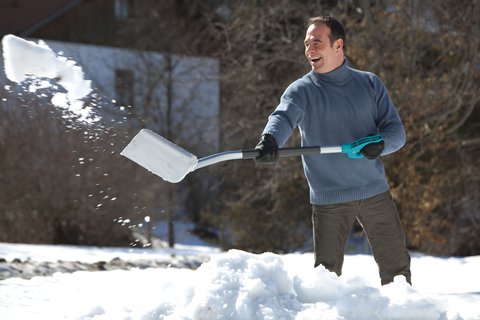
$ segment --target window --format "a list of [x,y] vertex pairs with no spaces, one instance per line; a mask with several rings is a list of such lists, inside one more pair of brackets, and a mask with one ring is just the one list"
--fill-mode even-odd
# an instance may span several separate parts
[[115,72],[115,85],[116,101],[117,105],[122,106],[132,106],[134,102],[134,79],[132,71],[128,70],[117,69]]
[[114,9],[115,17],[119,20],[125,20],[131,17],[132,4],[132,0],[115,0],[114,5]]

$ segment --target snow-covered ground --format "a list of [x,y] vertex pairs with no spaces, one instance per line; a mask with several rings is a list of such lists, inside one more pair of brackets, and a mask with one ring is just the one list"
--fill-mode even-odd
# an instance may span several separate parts
[[257,255],[238,250],[224,252],[212,247],[188,245],[178,245],[175,249],[161,248],[154,249],[100,248],[14,244],[0,243],[0,257],[7,261],[0,264],[0,270],[5,270],[13,259],[32,262],[49,261],[54,265],[56,261],[81,261],[86,262],[109,261],[116,258],[133,263],[145,259],[169,261],[187,260],[191,257],[203,257],[205,262],[197,269],[171,267],[167,264],[160,268],[133,268],[129,270],[58,272],[48,276],[37,276],[28,280],[17,277],[0,281],[0,319],[239,319],[417,319],[480,319],[480,257],[444,258],[414,254],[412,258],[413,287],[409,286],[402,277],[397,277],[394,283],[382,287],[379,282],[376,265],[371,255],[346,255],[344,273],[340,278],[322,268],[313,268],[313,257],[311,253],[304,253],[280,255],[267,253]]

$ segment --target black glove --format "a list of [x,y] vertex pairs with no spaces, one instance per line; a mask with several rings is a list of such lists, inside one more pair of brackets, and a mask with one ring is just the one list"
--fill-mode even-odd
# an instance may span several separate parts
[[384,149],[385,144],[383,140],[381,141],[376,143],[372,143],[368,144],[361,149],[360,152],[364,157],[370,160],[374,160],[380,156]]
[[254,159],[258,163],[275,163],[278,158],[278,145],[273,135],[269,134],[264,134],[259,142],[255,148],[260,154]]

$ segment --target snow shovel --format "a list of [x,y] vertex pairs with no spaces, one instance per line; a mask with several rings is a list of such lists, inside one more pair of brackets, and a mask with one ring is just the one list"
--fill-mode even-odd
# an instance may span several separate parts
[[[259,155],[258,151],[253,149],[245,150],[226,151],[208,156],[199,159],[194,155],[152,131],[147,129],[142,129],[130,142],[120,154],[123,155],[156,175],[169,182],[174,183],[180,182],[188,173],[207,166],[228,160],[247,159],[254,159]],[[343,144],[338,146],[322,147],[317,146],[286,148],[279,148],[278,153],[279,157],[286,157],[315,154],[344,153],[350,158],[355,159],[364,158],[360,151],[365,145],[382,141],[383,137],[380,135],[375,135],[362,138],[350,144]]]

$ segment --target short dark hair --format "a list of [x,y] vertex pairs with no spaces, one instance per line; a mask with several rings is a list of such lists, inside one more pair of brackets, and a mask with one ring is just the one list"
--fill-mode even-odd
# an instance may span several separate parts
[[308,19],[307,23],[307,27],[313,24],[319,23],[323,23],[327,25],[331,31],[329,37],[331,45],[338,39],[343,39],[343,46],[346,50],[346,35],[345,30],[341,22],[335,18],[331,16],[319,16],[317,17],[313,17]]

